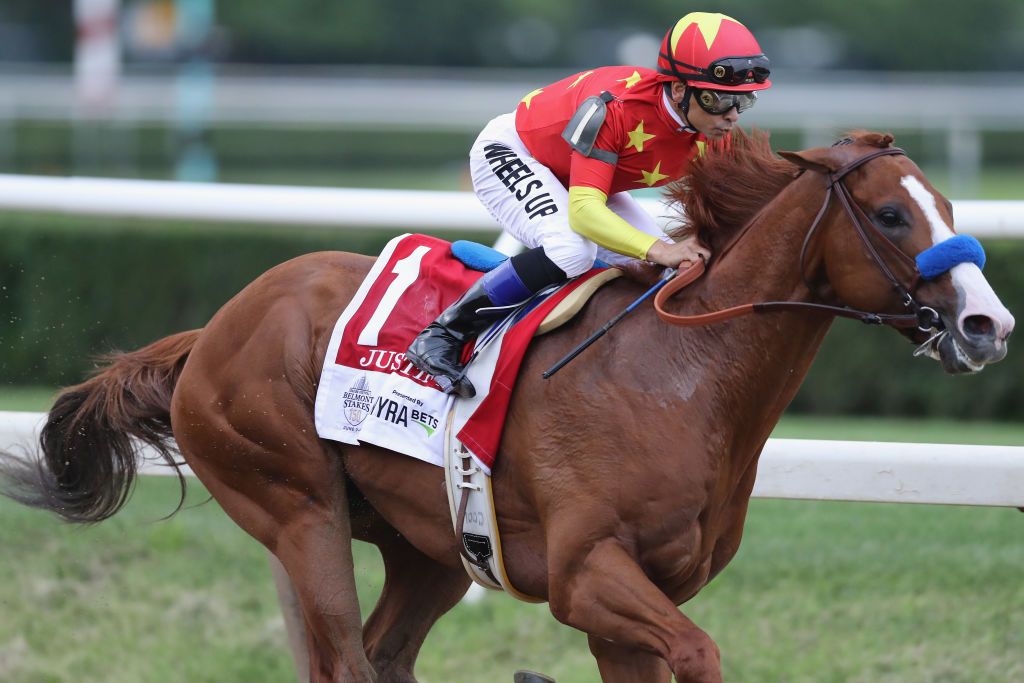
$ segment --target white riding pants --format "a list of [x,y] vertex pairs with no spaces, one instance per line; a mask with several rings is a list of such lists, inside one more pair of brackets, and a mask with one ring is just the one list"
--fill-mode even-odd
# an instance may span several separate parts
[[[612,265],[630,262],[631,258],[599,247],[570,228],[568,218],[568,190],[549,169],[530,155],[516,131],[514,112],[497,117],[487,124],[474,143],[469,154],[472,182],[476,195],[502,228],[529,248],[542,246],[546,255],[571,278],[590,270],[596,257]],[[607,207],[641,232],[669,241],[655,221],[626,191],[609,196]]]

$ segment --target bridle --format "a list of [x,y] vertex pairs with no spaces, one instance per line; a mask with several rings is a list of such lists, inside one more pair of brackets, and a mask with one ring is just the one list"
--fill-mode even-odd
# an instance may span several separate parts
[[[922,280],[915,260],[905,254],[876,228],[853,198],[843,180],[848,174],[875,158],[893,155],[905,155],[904,149],[888,147],[870,152],[838,169],[825,174],[826,186],[825,198],[803,242],[800,257],[801,276],[811,292],[816,290],[806,279],[805,261],[810,242],[818,230],[834,196],[838,198],[853,226],[872,259],[900,297],[904,306],[913,312],[904,314],[889,314],[866,312],[848,307],[809,302],[777,301],[745,304],[705,314],[691,315],[675,315],[664,310],[664,304],[671,296],[697,279],[706,271],[702,260],[677,275],[658,291],[654,305],[659,318],[666,323],[679,326],[698,326],[720,322],[751,313],[762,313],[790,310],[811,311],[858,320],[867,324],[884,324],[899,328],[916,327],[923,331],[942,328],[941,320],[936,310],[918,303],[913,295]],[[882,245],[915,274],[909,287],[902,283],[876,248],[868,233],[869,228]],[[735,246],[757,221],[756,215],[722,251],[718,258],[722,257]]]

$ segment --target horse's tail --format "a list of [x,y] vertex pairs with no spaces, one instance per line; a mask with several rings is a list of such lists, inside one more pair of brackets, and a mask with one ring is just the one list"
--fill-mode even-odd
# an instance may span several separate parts
[[137,446],[132,437],[153,448],[178,475],[181,491],[180,507],[184,499],[185,483],[170,440],[172,436],[170,410],[172,394],[186,360],[202,330],[192,330],[167,337],[136,351],[113,354],[105,358],[107,364],[85,382],[62,391],[49,413],[40,437],[41,454],[30,460],[7,458],[0,465],[0,480],[5,480],[2,493],[24,504],[51,511],[71,522],[92,523],[101,521],[115,514],[129,499],[137,472]]

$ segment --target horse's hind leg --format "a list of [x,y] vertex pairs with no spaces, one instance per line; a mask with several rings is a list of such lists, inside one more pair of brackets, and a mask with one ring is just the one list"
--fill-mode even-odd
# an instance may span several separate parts
[[422,554],[397,532],[393,531],[389,534],[369,539],[378,545],[384,561],[386,576],[385,584],[377,605],[364,626],[364,641],[369,658],[377,674],[379,683],[415,683],[413,667],[420,648],[433,624],[459,601],[469,587],[470,580],[463,567],[442,565]]
[[305,620],[296,590],[285,568],[272,553],[268,553],[269,563],[274,580],[293,658],[298,681],[309,681],[309,657],[307,647],[306,625]]
[[197,380],[193,386],[179,384],[173,408],[176,439],[189,465],[226,512],[242,528],[266,546],[282,562],[296,590],[306,624],[311,683],[369,683],[376,679],[363,648],[361,620],[355,585],[351,548],[352,539],[345,479],[338,455],[329,449],[317,438],[309,415],[291,414],[281,405],[281,419],[233,420],[209,410],[192,410],[205,404],[198,398],[214,394]]
[[[452,567],[439,564],[421,553],[373,510],[355,503],[358,510],[350,508],[358,538],[376,544],[382,556],[386,572],[384,586],[376,607],[363,627],[364,645],[377,677],[377,683],[415,683],[414,664],[422,644],[432,625],[458,602],[470,584],[469,577],[461,566]],[[308,677],[307,630],[294,586],[277,559],[271,554],[271,561],[300,681]]]
[[323,509],[314,508],[295,515],[281,530],[273,550],[291,578],[305,617],[311,681],[330,683],[375,681],[376,677],[363,651],[361,621],[355,583],[345,489],[339,470],[337,486],[330,505]]

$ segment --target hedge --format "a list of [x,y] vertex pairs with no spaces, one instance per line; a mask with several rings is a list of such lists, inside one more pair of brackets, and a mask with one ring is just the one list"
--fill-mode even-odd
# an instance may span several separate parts
[[[145,229],[128,221],[11,215],[0,215],[0,384],[64,385],[80,381],[98,355],[113,349],[132,349],[176,331],[202,326],[221,305],[264,270],[291,257],[312,251],[338,249],[375,255],[392,235],[382,231],[335,231],[147,223]],[[975,376],[946,376],[935,361],[911,357],[913,346],[893,331],[840,320],[833,327],[792,409],[797,412],[1016,419],[1024,418],[1024,355],[1012,348],[1007,360]],[[1024,241],[990,241],[986,275],[1011,311],[1024,311],[1024,271],[1016,262],[1024,259]]]
[[0,350],[0,384],[63,385],[80,381],[99,355],[115,349],[132,349],[176,331],[203,326],[219,307],[266,269],[300,254],[325,250],[344,250],[375,255],[394,234],[381,230],[347,231],[174,224],[137,226],[125,221],[0,215]]

